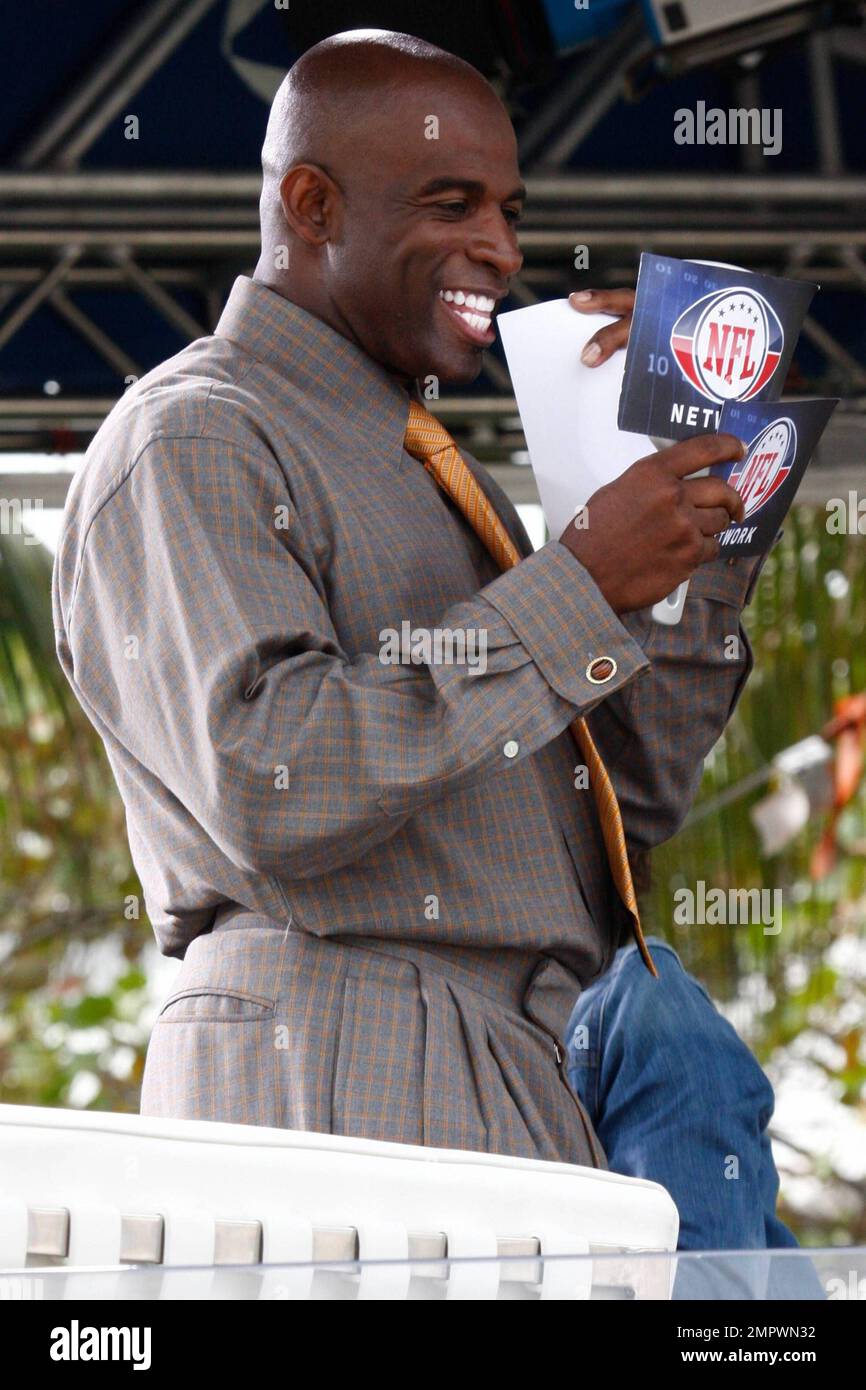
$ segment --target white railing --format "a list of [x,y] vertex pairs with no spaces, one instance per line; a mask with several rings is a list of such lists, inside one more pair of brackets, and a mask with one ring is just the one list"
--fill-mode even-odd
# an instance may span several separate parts
[[[71,1289],[88,1273],[89,1297],[207,1298],[232,1296],[267,1298],[381,1298],[670,1297],[679,1216],[669,1194],[658,1184],[582,1167],[457,1150],[424,1148],[305,1132],[117,1114],[0,1105],[0,1284],[22,1277],[52,1287],[65,1276]],[[631,1258],[639,1252],[657,1252],[652,1262]]]

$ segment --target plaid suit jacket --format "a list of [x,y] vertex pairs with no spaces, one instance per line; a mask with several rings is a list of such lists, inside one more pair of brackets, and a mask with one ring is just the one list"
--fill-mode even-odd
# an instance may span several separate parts
[[[480,464],[464,456],[525,559],[503,575],[457,509],[403,444],[409,397],[387,372],[334,330],[259,282],[238,277],[214,334],[191,344],[130,387],[100,428],[70,489],[52,580],[57,657],[82,706],[103,739],[126,809],[130,848],[160,948],[175,957],[238,908],[304,937],[417,948],[441,961],[477,960],[486,977],[524,978],[527,959],[560,962],[577,990],[607,968],[617,946],[623,913],[611,880],[590,789],[575,790],[576,747],[567,726],[586,714],[619,796],[630,845],[645,849],[672,835],[690,806],[707,752],[726,724],[753,662],[738,616],[756,578],[754,561],[713,562],[694,576],[682,624],[666,629],[643,612],[618,619],[571,551],[553,539],[534,553],[514,508]],[[487,666],[383,662],[383,633],[403,626],[483,633]],[[591,683],[587,668],[600,655],[614,659],[616,672],[603,686]]]

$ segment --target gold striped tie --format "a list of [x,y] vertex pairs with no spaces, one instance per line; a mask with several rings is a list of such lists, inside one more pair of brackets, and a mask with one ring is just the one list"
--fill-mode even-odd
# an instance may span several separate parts
[[[411,398],[404,444],[406,451],[418,459],[455,503],[503,571],[510,568],[522,558],[494,509],[462,458],[450,434],[422,404]],[[636,895],[629,862],[621,813],[613,785],[584,718],[578,716],[570,726],[585,761],[597,809],[612,875],[619,894],[631,917],[633,934],[645,964],[654,976],[658,974],[642,933]]]

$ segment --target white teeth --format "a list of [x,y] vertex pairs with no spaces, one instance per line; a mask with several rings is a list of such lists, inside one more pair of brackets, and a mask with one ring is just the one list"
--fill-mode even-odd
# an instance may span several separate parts
[[[483,333],[487,332],[491,324],[491,316],[495,306],[495,300],[484,296],[469,294],[461,290],[439,290],[440,297],[445,301],[455,306],[455,311],[469,325],[474,329]],[[472,312],[473,307],[477,309],[489,309],[489,313]],[[456,309],[459,304],[466,304],[466,309]]]
[[491,324],[491,317],[472,313],[461,312],[459,316],[472,327],[477,330],[485,333]]
[[456,290],[447,289],[440,292],[441,297],[447,302],[453,302],[461,305],[465,304],[467,308],[479,311],[485,314],[493,314],[496,302],[493,298],[478,294],[468,293],[460,289]]

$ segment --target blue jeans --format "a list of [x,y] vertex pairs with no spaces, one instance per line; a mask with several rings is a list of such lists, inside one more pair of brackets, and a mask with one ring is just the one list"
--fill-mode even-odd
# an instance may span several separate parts
[[[797,1247],[799,1242],[775,1213],[779,1181],[766,1129],[775,1105],[772,1087],[754,1056],[713,1004],[705,988],[684,969],[674,949],[656,937],[649,940],[660,978],[652,978],[633,943],[618,950],[610,970],[581,994],[569,1021],[566,1038],[568,1077],[588,1111],[613,1171],[656,1181],[668,1190],[680,1213],[679,1250],[762,1250]],[[809,1287],[808,1297],[825,1297],[810,1264],[791,1281],[792,1261],[755,1261],[742,1291],[726,1297],[786,1297],[785,1283]],[[674,1297],[714,1296],[709,1286],[705,1292],[674,1292]],[[760,1267],[763,1286],[759,1293],[754,1274]]]

